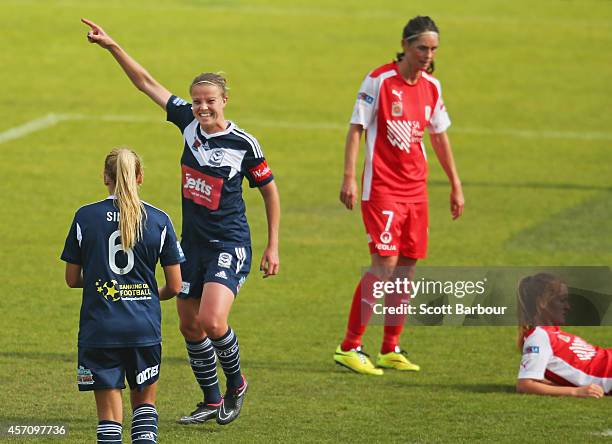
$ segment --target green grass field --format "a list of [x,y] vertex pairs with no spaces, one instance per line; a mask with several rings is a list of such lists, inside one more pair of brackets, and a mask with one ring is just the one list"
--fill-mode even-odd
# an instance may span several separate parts
[[[76,347],[80,292],[65,287],[60,252],[76,207],[106,197],[101,175],[104,156],[113,146],[128,145],[142,154],[147,171],[141,197],[168,212],[180,227],[179,173],[180,136],[158,108],[133,88],[108,53],[87,43],[80,16],[96,20],[167,88],[185,97],[192,77],[203,71],[225,71],[231,88],[226,116],[258,137],[275,174],[282,198],[281,275],[264,281],[254,269],[234,306],[231,321],[240,338],[243,369],[252,385],[240,420],[225,428],[212,424],[186,428],[173,422],[192,408],[201,396],[189,369],[173,301],[164,303],[164,354],[158,398],[161,443],[235,442],[610,442],[612,431],[612,399],[558,399],[514,394],[519,359],[513,327],[407,327],[402,342],[423,369],[418,375],[387,372],[383,378],[369,380],[333,366],[332,353],[342,337],[353,289],[369,259],[359,211],[347,212],[338,201],[346,127],[359,83],[370,69],[394,58],[405,22],[416,14],[431,14],[442,31],[436,66],[453,124],[449,131],[467,200],[465,215],[455,223],[450,220],[446,179],[436,160],[431,162],[430,198],[431,236],[427,265],[612,265],[612,133],[609,100],[611,94],[612,3],[605,1],[413,1],[272,0],[74,1],[1,0],[0,5],[0,78],[2,82],[0,137],[1,260],[0,423],[67,423],[70,437],[56,442],[93,442],[95,435],[95,406],[91,393],[79,394],[75,383]],[[259,192],[246,190],[256,264],[265,242],[265,216]],[[592,343],[612,348],[612,327],[570,329]],[[383,331],[373,325],[365,336],[366,348],[375,354]]]

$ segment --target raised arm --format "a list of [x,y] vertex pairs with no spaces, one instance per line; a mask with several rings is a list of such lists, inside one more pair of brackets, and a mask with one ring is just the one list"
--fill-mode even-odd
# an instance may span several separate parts
[[348,131],[345,144],[345,150],[344,171],[343,180],[340,193],[340,201],[345,205],[347,209],[352,210],[356,202],[358,194],[358,189],[356,177],[356,162],[358,155],[361,136],[364,128],[358,124],[351,124]]
[[279,234],[280,216],[281,212],[280,207],[280,199],[276,185],[273,181],[259,188],[264,201],[266,212],[268,228],[268,242],[263,254],[260,264],[260,270],[264,272],[264,278],[275,275],[279,272],[280,265],[279,252]]
[[87,37],[90,43],[94,43],[109,51],[135,86],[149,97],[165,111],[167,102],[171,96],[170,92],[160,84],[139,64],[130,56],[98,25],[88,19],[82,18],[81,21],[90,27]]
[[450,209],[453,219],[456,219],[462,215],[465,203],[460,179],[456,169],[453,155],[449,139],[446,132],[434,133],[430,134],[430,138],[432,146],[440,163],[448,178],[451,186],[450,205]]

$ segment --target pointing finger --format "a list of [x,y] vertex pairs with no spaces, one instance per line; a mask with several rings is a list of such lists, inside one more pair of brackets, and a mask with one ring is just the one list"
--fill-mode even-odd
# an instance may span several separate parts
[[81,21],[85,24],[95,29],[95,28],[99,28],[95,23],[85,18],[81,18]]

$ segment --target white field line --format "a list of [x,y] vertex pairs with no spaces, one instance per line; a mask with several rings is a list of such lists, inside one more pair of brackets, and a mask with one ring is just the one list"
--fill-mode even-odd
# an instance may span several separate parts
[[[0,132],[0,144],[20,138],[55,125],[64,121],[89,121],[133,123],[159,123],[163,121],[163,117],[156,118],[152,117],[131,115],[101,115],[69,114],[59,114],[51,113],[41,118],[30,121],[16,127]],[[540,131],[536,130],[504,129],[496,129],[460,127],[451,127],[450,132],[467,134],[515,137],[533,139],[595,140],[612,140],[612,132],[580,132],[549,130]],[[316,130],[344,130],[348,127],[348,123],[344,124],[329,122],[298,122],[251,119],[241,119],[241,123],[249,125],[267,128],[299,129]]]
[[20,138],[29,134],[57,124],[61,119],[57,114],[50,114],[38,119],[32,120],[24,124],[7,130],[0,133],[0,144],[12,140]]

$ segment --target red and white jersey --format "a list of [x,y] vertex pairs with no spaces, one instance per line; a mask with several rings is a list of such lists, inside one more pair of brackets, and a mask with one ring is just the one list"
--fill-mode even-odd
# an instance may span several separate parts
[[425,127],[431,133],[442,133],[450,126],[450,120],[443,103],[439,81],[423,71],[415,85],[408,84],[400,74],[397,68],[396,61],[382,66],[369,73],[361,85],[351,119],[351,123],[362,125],[366,132],[366,146],[365,165],[362,180],[362,201],[383,201],[422,202],[427,200],[426,183],[428,170],[426,154],[423,138]]
[[544,326],[534,328],[528,332],[524,342],[522,359],[517,379],[534,379],[539,380],[546,379],[556,384],[566,386],[582,386],[590,384],[596,384],[602,386],[606,394],[612,394],[612,348],[606,349],[591,345],[579,337],[562,331],[557,326]]

